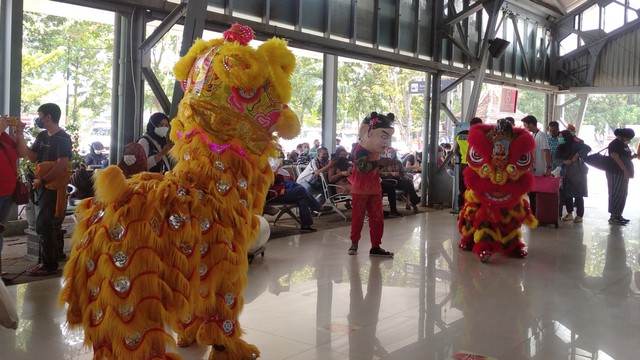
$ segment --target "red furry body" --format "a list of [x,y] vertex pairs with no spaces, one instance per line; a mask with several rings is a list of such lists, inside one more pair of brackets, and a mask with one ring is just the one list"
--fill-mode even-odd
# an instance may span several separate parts
[[465,205],[461,210],[458,224],[462,237],[459,247],[466,250],[472,250],[482,261],[486,261],[495,252],[502,252],[507,255],[521,257],[527,256],[521,238],[521,225],[524,223],[532,227],[537,226],[537,221],[531,213],[528,202],[523,197],[531,188],[534,176],[528,171],[533,164],[534,139],[525,130],[501,123],[497,126],[480,124],[471,127],[469,133],[469,147],[467,158],[469,166],[464,173],[464,178],[467,189],[465,193]]

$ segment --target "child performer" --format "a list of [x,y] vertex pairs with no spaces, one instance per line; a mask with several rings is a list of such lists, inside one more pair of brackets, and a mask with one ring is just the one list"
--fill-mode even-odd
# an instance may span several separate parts
[[385,164],[386,158],[381,159],[380,154],[385,152],[386,148],[390,146],[394,131],[391,119],[384,115],[373,112],[364,119],[359,131],[360,143],[356,146],[354,154],[354,170],[349,180],[352,184],[351,192],[352,200],[352,210],[351,239],[352,243],[348,251],[349,255],[356,255],[366,212],[369,216],[370,238],[372,248],[369,252],[370,256],[376,256],[392,258],[394,254],[383,249],[380,246],[384,228],[382,202],[382,189],[380,183],[379,167]]

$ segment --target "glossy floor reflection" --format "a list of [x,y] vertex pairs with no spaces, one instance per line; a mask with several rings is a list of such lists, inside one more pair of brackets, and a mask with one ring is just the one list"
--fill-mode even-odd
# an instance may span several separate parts
[[[349,227],[345,227],[270,241],[264,258],[259,258],[250,266],[248,287],[245,293],[246,306],[241,318],[246,340],[261,348],[263,359],[323,360],[336,359],[362,360],[375,359],[448,359],[457,353],[465,351],[501,359],[637,359],[640,353],[640,290],[640,267],[638,263],[640,248],[640,215],[637,204],[629,204],[625,215],[633,220],[626,228],[607,224],[606,199],[596,192],[587,201],[587,213],[583,224],[563,223],[560,228],[546,227],[524,232],[530,256],[523,260],[494,256],[489,264],[482,264],[470,253],[459,251],[456,247],[459,238],[454,217],[445,210],[385,221],[384,247],[396,253],[395,260],[368,257],[368,237],[364,237],[358,256],[347,256]],[[21,321],[18,331],[0,329],[0,359],[91,359],[91,352],[83,347],[82,333],[68,330],[65,325],[63,311],[55,304],[61,280],[55,279],[8,287],[18,305]],[[187,359],[206,359],[209,353],[205,346],[178,350]],[[638,198],[633,190],[628,199]]]

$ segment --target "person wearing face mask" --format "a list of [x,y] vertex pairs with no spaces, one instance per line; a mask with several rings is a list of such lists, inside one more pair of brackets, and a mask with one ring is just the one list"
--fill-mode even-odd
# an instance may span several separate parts
[[629,146],[630,141],[635,135],[634,130],[629,128],[619,128],[614,131],[615,138],[608,146],[608,152],[610,157],[613,161],[613,166],[606,171],[609,201],[608,202],[608,211],[610,215],[609,223],[615,225],[626,225],[630,220],[626,219],[622,217],[628,192],[628,187],[629,179],[634,177],[634,166],[631,160],[638,155],[632,155]]
[[[564,199],[564,203],[566,207],[567,213],[562,219],[564,221],[572,221],[575,223],[581,223],[584,215],[584,197],[588,195],[587,178],[588,169],[583,160],[592,151],[590,147],[582,142],[576,142],[572,133],[568,130],[564,130],[558,134],[558,148],[555,150],[554,161],[562,166],[563,180],[561,192]],[[573,217],[573,213],[574,203],[576,208],[576,218]]]
[[97,141],[90,144],[90,152],[85,157],[85,162],[87,166],[96,165],[100,165],[104,169],[108,164],[108,159],[104,152],[104,147],[102,143]]
[[329,155],[327,147],[321,147],[317,150],[318,158],[312,160],[295,181],[300,184],[308,190],[311,194],[316,195],[320,204],[324,204],[325,198],[322,188],[322,183],[320,179],[321,173],[328,172],[331,167],[335,166],[336,160],[329,161]]
[[[402,190],[409,201],[410,205],[407,205],[413,210],[414,214],[419,212],[417,205],[420,201],[420,199],[415,190],[412,180],[409,180],[406,176],[405,170],[401,162],[397,156],[397,149],[389,147],[386,152],[388,157],[391,161],[388,165],[384,166],[380,172],[381,179],[391,179],[396,180],[395,187],[391,190],[395,193],[396,190]],[[395,196],[388,197],[392,217],[399,215],[396,206],[396,201]],[[388,195],[392,195],[389,191]]]
[[131,142],[124,147],[122,160],[118,163],[118,167],[122,170],[126,178],[129,178],[136,174],[142,172],[147,171],[147,163],[146,159],[147,157],[143,147],[139,143]]
[[143,148],[146,154],[148,171],[163,173],[171,169],[171,162],[167,156],[173,145],[168,139],[169,133],[169,119],[166,114],[157,112],[151,115],[147,124],[146,133],[137,141]]
[[[35,194],[34,198],[36,203],[36,231],[39,237],[40,247],[40,263],[27,269],[26,273],[30,276],[43,276],[55,274],[58,268],[58,261],[65,257],[63,250],[64,238],[61,226],[64,219],[64,209],[66,205],[66,186],[71,175],[70,160],[72,153],[72,142],[70,137],[59,125],[61,110],[58,105],[51,103],[41,105],[38,109],[38,117],[35,121],[36,125],[43,130],[37,136],[30,149],[23,140],[17,143],[18,153],[24,155],[32,162],[36,162],[36,176],[31,185]],[[58,185],[62,184],[62,188]]]
[[[329,184],[340,185],[339,193],[342,189],[342,194],[349,194],[351,189],[351,184],[347,178],[353,173],[353,165],[348,158],[349,154],[344,147],[339,146],[331,158],[336,160],[336,165],[330,168],[328,174]],[[350,202],[346,202],[344,206],[348,209],[352,208]]]

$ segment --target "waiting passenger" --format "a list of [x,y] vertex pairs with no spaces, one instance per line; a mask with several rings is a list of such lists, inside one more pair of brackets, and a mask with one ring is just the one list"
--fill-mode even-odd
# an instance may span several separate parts
[[122,170],[126,178],[129,178],[136,174],[142,172],[147,171],[147,157],[145,153],[144,148],[140,144],[135,142],[131,142],[124,147],[122,160],[118,163],[118,167]]
[[[421,201],[413,185],[413,181],[407,178],[404,168],[397,156],[397,150],[393,148],[388,148],[386,152],[387,156],[392,162],[391,164],[384,166],[381,170],[380,175],[382,179],[391,179],[396,180],[396,184],[394,190],[402,190],[407,198],[409,199],[410,207],[414,213],[418,213],[419,211],[417,204]],[[390,203],[391,213],[398,213],[395,202],[395,197],[393,197],[394,203],[392,207],[391,198],[388,199]]]
[[167,155],[174,145],[168,140],[169,126],[169,119],[166,114],[157,112],[151,115],[147,124],[146,133],[137,141],[143,148],[146,155],[148,171],[153,172],[163,173],[171,169],[171,164]]
[[320,178],[321,174],[330,171],[328,170],[336,164],[336,160],[329,161],[328,151],[326,147],[320,147],[317,152],[318,154],[318,159],[313,159],[305,169],[298,177],[296,181],[309,191],[312,195],[318,195],[318,200],[322,205],[326,199],[323,192],[322,183]]
[[104,153],[104,147],[102,143],[97,141],[90,144],[90,151],[85,157],[85,162],[87,166],[99,166],[103,169],[109,165],[109,161],[107,157]]

